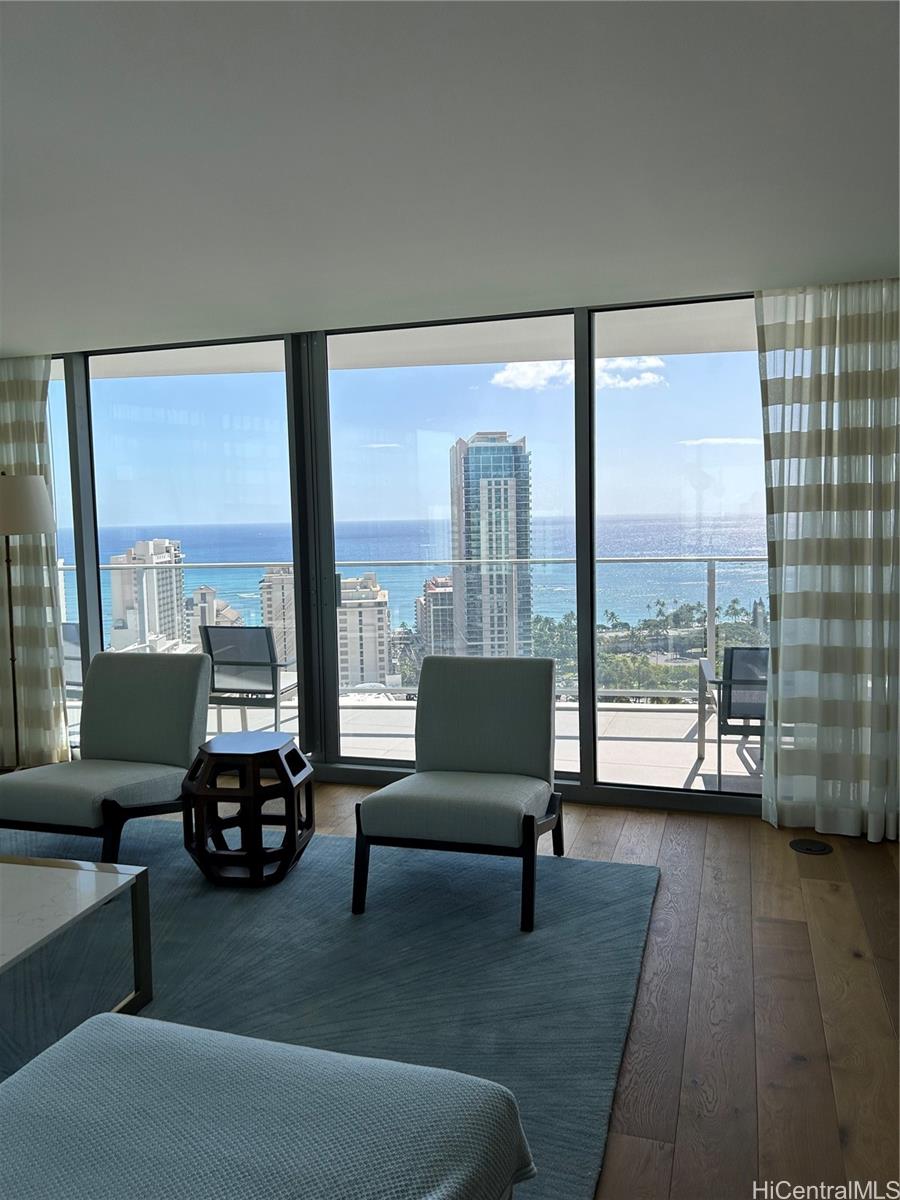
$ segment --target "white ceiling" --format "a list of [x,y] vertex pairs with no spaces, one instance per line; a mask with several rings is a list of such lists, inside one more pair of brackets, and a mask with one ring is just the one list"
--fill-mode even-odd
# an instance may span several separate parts
[[98,348],[626,302],[897,273],[898,247],[898,8],[893,2],[655,3],[7,3],[0,4],[0,351],[10,354]]

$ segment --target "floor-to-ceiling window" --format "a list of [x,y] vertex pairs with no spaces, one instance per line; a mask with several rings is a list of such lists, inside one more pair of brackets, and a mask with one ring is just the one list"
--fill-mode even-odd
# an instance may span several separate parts
[[[735,300],[601,312],[594,317],[595,379],[597,777],[601,782],[699,789],[716,789],[716,714],[698,714],[699,662],[706,657],[719,678],[727,646],[766,646],[768,617],[762,422],[752,300]],[[758,791],[760,784],[759,738],[727,735],[723,741],[723,791]],[[705,759],[699,758],[698,723],[705,723],[708,739]]]
[[[200,650],[202,625],[235,630],[235,658],[246,654],[240,630],[269,625],[285,683],[296,677],[293,571],[283,341],[274,341],[91,356],[90,383],[104,647],[109,650],[154,653],[188,653]],[[217,708],[213,720],[224,728],[272,728],[272,709]],[[287,696],[282,718],[283,727],[296,731],[297,691]]]
[[[309,379],[295,364],[297,494],[311,497],[300,539],[313,538],[305,630],[313,655],[306,699],[323,761],[387,766],[412,762],[419,671],[424,655],[550,655],[557,662],[556,769],[591,784],[715,791],[717,713],[699,705],[702,663],[715,683],[724,674],[726,649],[768,645],[768,618],[761,415],[752,300],[739,299],[472,322],[319,335],[296,344],[311,347]],[[189,653],[199,649],[201,626],[269,627],[287,682],[298,682],[284,342],[276,341],[92,355],[89,364],[104,647],[118,652]],[[77,726],[78,629],[62,381],[50,385],[73,724]],[[723,740],[722,791],[754,793],[761,786],[758,728]],[[213,712],[209,728],[272,728],[273,711],[229,708]],[[282,726],[296,731],[300,700],[294,691],[282,709]],[[331,552],[337,575],[332,605]]]
[[328,343],[335,558],[340,579],[336,655],[339,691],[340,750],[343,757],[407,762],[413,759],[416,690],[424,655],[551,656],[557,661],[556,767],[561,771],[578,770],[577,655],[575,606],[573,320],[564,315],[330,336]]

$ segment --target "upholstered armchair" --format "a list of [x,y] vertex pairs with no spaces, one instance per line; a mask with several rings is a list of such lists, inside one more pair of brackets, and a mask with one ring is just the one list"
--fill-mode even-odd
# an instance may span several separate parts
[[84,682],[81,721],[81,756],[78,760],[26,769],[0,777],[0,826],[102,837],[101,861],[116,861],[124,822],[136,817],[179,811],[181,783],[200,743],[205,740],[211,663],[206,655],[103,653],[94,656]]
[[522,859],[521,930],[526,933],[534,928],[537,840],[552,830],[554,854],[564,854],[561,797],[553,791],[554,713],[554,664],[551,659],[447,657],[426,657],[418,686],[415,772],[368,796],[356,806],[357,827],[352,910],[357,915],[365,911],[370,847],[393,846],[518,857]]

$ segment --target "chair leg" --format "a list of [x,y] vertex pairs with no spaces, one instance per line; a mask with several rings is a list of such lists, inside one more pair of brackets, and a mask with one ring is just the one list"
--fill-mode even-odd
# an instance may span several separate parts
[[537,851],[537,843],[535,819],[532,814],[523,818],[523,831],[522,854],[523,863],[522,874],[521,918],[520,928],[522,932],[532,932],[534,926]]
[[355,850],[353,884],[351,911],[355,915],[362,915],[365,911],[369,863],[370,845],[361,830],[360,803],[356,804],[356,822],[357,828]]
[[100,805],[103,818],[103,833],[101,853],[101,863],[114,863],[118,860],[122,831],[124,824],[124,816],[119,805],[109,800],[103,800]]
[[558,810],[557,815],[557,822],[552,831],[552,842],[553,852],[555,856],[564,856],[565,852],[564,843],[563,812],[562,801],[559,797],[557,806]]

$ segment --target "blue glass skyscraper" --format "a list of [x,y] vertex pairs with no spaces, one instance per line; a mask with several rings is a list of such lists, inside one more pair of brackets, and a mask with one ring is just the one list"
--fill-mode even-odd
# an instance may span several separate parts
[[531,512],[531,461],[524,437],[512,441],[506,432],[479,432],[466,439],[459,439],[451,449],[451,539],[453,560],[454,632],[456,654],[494,656],[531,656],[532,646]]

